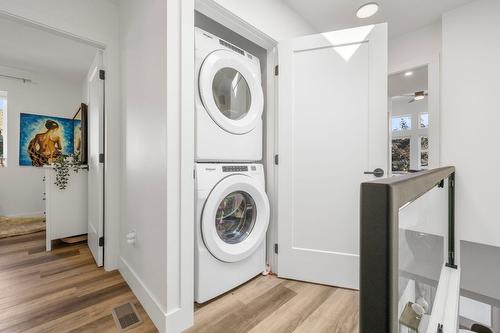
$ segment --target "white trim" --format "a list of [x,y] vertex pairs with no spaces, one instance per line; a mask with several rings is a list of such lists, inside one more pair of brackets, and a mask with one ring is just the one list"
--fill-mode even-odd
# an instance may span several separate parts
[[[170,0],[167,4],[167,49],[181,51],[167,53],[167,96],[167,124],[173,127],[167,139],[168,150],[167,169],[178,166],[177,178],[175,170],[167,171],[167,178],[172,184],[167,195],[168,216],[167,221],[167,253],[165,258],[167,265],[167,289],[171,291],[167,293],[167,309],[165,330],[169,332],[180,332],[193,324],[194,302],[193,292],[194,288],[193,278],[194,252],[194,182],[193,178],[194,158],[194,79],[194,19],[195,1],[197,10],[212,19],[220,23],[258,45],[268,50],[268,78],[272,76],[271,72],[274,65],[272,49],[277,43],[276,41],[212,0]],[[267,106],[268,120],[274,118],[274,84],[272,80],[268,84],[268,102]],[[274,129],[267,138],[267,147],[273,147],[273,151],[268,151],[267,156],[274,156]],[[274,170],[273,159],[267,159],[267,170]],[[268,130],[272,128],[274,121],[268,122]],[[174,129],[180,124],[180,133]],[[174,147],[176,134],[178,148]],[[180,92],[174,88],[179,86]],[[271,181],[267,184],[275,184]],[[268,187],[268,191],[274,190]],[[176,194],[179,200],[175,200]]]
[[168,185],[166,202],[167,210],[165,237],[166,241],[166,253],[162,256],[164,261],[162,265],[166,266],[166,298],[165,321],[160,330],[167,333],[181,332],[193,324],[194,302],[194,183],[193,175],[194,161],[194,90],[194,0],[166,0],[166,30],[167,34],[165,50],[169,50],[166,54],[166,70],[164,74],[166,82],[166,156],[162,156],[166,165],[166,177]]
[[25,217],[37,217],[44,216],[44,212],[42,211],[36,211],[34,212],[19,213],[11,214],[3,215],[8,218]]
[[78,42],[87,44],[87,45],[103,50],[106,48],[106,44],[65,31],[33,20],[20,16],[16,15],[4,10],[0,10],[0,17],[15,22],[44,31],[48,32],[52,34]]
[[[420,61],[416,61],[400,64],[388,73],[389,76],[407,71],[406,70],[427,66],[428,74],[428,85],[427,89],[428,93],[427,97],[428,101],[427,111],[429,114],[429,126],[428,130],[429,144],[429,169],[439,167],[441,166],[441,97],[440,93],[441,89],[441,53],[437,53],[432,55],[428,58]],[[392,118],[392,111],[390,115]]]
[[195,0],[195,9],[206,16],[219,23],[265,49],[269,50],[277,45],[277,41],[272,38],[263,32],[242,19],[224,7],[213,0]]
[[278,90],[278,77],[274,75],[274,69],[277,64],[278,66],[277,48],[274,46],[267,51],[267,83],[266,108],[266,127],[264,133],[266,148],[265,162],[266,176],[266,191],[270,206],[270,220],[268,228],[266,254],[267,262],[269,266],[269,270],[276,272],[278,264],[278,257],[274,250],[274,244],[278,244],[277,223],[277,209],[275,209],[277,202],[277,191],[278,167],[274,161],[275,155],[278,154],[278,118],[276,113],[278,109],[277,88]]
[[[103,56],[103,69],[108,70],[112,67],[117,70],[110,74],[111,79],[106,79],[105,90],[105,110],[105,127],[104,132],[105,138],[105,151],[108,156],[110,151],[116,152],[120,147],[111,147],[111,140],[107,138],[111,135],[116,142],[115,131],[107,130],[116,122],[111,114],[116,115],[119,108],[117,100],[119,97],[114,94],[119,86],[119,82],[114,82],[120,75],[119,70],[120,66],[111,66],[110,62],[112,61],[114,65],[120,65],[116,63],[118,57],[114,53],[112,59],[109,53],[117,50],[108,51],[108,44],[103,42],[91,39],[41,22],[0,9],[0,17],[32,27],[65,38],[91,46],[102,52]],[[112,185],[114,172],[107,173],[110,166],[107,162],[105,165],[105,172],[106,204],[104,208],[105,220],[105,233],[106,241],[104,249],[104,267],[106,271],[111,271],[118,268],[119,256],[119,234],[115,231],[119,229],[120,218],[118,216],[113,219],[109,218],[110,215],[119,216],[119,207],[114,204],[110,204],[119,193],[119,189]],[[113,162],[113,171],[117,171]],[[110,45],[114,45],[113,41],[109,41]]]
[[263,163],[266,171],[266,191],[270,205],[270,219],[267,236],[267,247],[266,254],[267,262],[273,271],[277,271],[277,256],[274,252],[273,246],[277,241],[277,209],[275,209],[277,201],[277,165],[274,164],[274,157],[278,152],[277,128],[278,128],[277,106],[278,101],[275,97],[277,94],[278,82],[277,78],[274,74],[274,68],[278,63],[276,46],[278,45],[278,41],[268,35],[242,19],[230,11],[213,0],[195,0],[195,9],[206,16],[256,44],[261,47],[267,50],[267,59],[266,63],[267,73],[267,78],[266,82],[267,86],[265,102],[266,119],[264,131],[265,143],[265,154]]
[[124,279],[131,288],[138,299],[157,328],[161,328],[164,327],[166,319],[165,317],[165,313],[160,303],[146,286],[144,282],[140,278],[124,258],[120,256],[119,270]]

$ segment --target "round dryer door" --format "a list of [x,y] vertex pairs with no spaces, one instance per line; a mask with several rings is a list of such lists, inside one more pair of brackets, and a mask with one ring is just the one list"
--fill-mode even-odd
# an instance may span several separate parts
[[260,73],[254,71],[256,71],[245,58],[229,50],[218,50],[211,53],[205,60],[201,68],[199,78],[199,83],[200,97],[205,108],[213,120],[223,129],[233,134],[244,134],[249,132],[255,128],[262,115],[264,102],[262,89],[259,78]]
[[235,262],[245,259],[253,253],[264,240],[269,222],[270,212],[267,196],[257,181],[250,177],[242,175],[232,175],[219,182],[211,192],[204,206],[201,223],[203,240],[208,249],[217,259],[227,262]]

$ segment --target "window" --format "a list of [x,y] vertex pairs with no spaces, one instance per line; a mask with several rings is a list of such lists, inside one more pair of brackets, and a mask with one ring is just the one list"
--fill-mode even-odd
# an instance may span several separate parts
[[419,114],[419,128],[420,128],[424,129],[429,128],[429,114],[426,112],[424,112]]
[[7,101],[7,96],[6,92],[4,92],[0,91],[0,168],[6,165],[6,121]]
[[412,126],[411,116],[393,116],[392,119],[392,131],[400,131],[409,130],[413,127]]
[[425,168],[428,167],[428,154],[429,144],[428,137],[426,136],[421,136],[420,139],[420,166],[421,168]]
[[410,167],[410,138],[398,138],[392,140],[392,172],[405,172],[409,171]]

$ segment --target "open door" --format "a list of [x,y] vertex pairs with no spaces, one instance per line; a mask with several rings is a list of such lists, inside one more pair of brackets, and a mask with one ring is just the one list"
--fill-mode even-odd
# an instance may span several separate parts
[[359,207],[361,182],[385,175],[388,169],[387,80],[387,24],[379,24],[302,37],[281,43],[278,47],[279,59],[279,114],[278,147],[279,155],[278,178],[278,238],[279,248],[277,273],[281,277],[349,288],[359,289]]
[[104,129],[104,72],[102,69],[102,54],[99,52],[89,73],[88,80],[88,123],[88,164],[89,168],[88,175],[88,245],[95,260],[98,266],[103,266],[104,234]]

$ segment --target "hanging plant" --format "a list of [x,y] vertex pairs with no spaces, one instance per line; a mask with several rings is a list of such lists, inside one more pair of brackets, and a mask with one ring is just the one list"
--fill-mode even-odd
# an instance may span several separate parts
[[77,174],[81,167],[78,154],[74,154],[70,155],[60,155],[54,163],[54,169],[56,173],[56,180],[54,184],[61,190],[65,190],[69,182],[70,174],[70,170],[74,170]]

